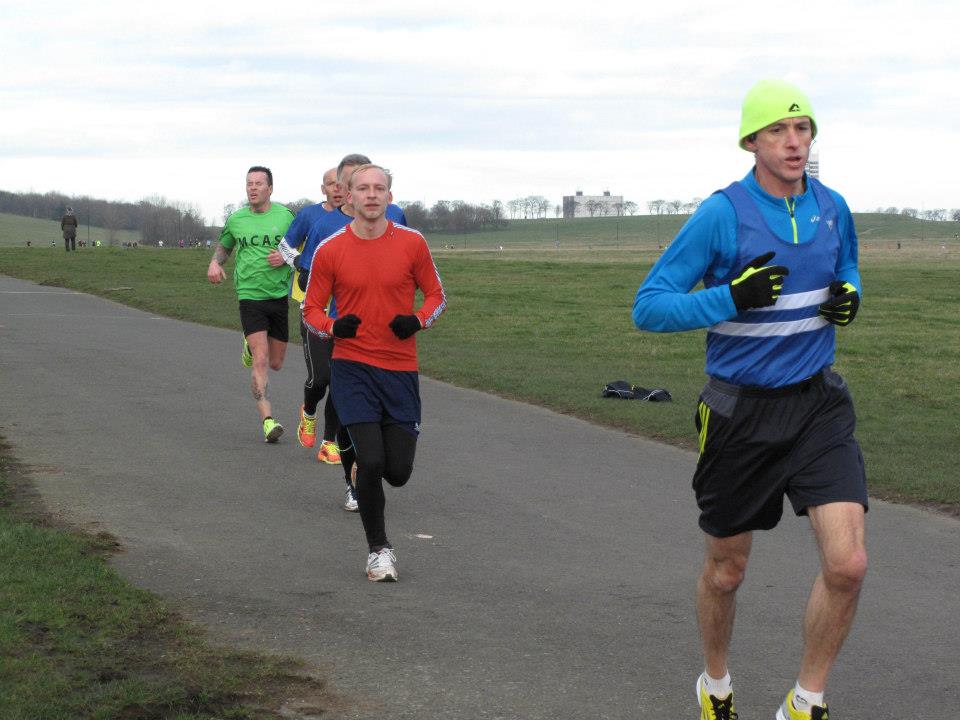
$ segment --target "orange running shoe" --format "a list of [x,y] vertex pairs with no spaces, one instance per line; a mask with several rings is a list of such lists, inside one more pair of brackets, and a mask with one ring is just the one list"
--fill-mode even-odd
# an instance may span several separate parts
[[317,457],[318,461],[328,464],[340,464],[341,460],[339,448],[335,441],[323,440],[320,447]]
[[298,427],[298,439],[301,446],[311,448],[315,445],[317,417],[310,418],[305,415],[303,406],[301,406],[300,419]]

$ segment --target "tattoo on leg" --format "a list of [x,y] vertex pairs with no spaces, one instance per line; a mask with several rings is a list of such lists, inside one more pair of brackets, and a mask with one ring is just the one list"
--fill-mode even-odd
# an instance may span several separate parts
[[268,384],[264,383],[263,387],[258,387],[255,381],[254,381],[251,386],[253,398],[258,402],[267,400],[269,399],[268,392]]

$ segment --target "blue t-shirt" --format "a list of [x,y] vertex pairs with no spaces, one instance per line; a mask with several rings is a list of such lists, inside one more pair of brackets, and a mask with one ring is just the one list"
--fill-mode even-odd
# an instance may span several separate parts
[[[738,218],[733,206],[723,193],[717,192],[705,200],[687,222],[647,275],[635,297],[632,316],[637,328],[657,332],[674,332],[708,327],[736,317],[737,311],[727,284],[720,284],[694,292],[689,292],[706,277],[723,278],[736,268],[738,251],[737,236]],[[790,198],[774,197],[760,187],[752,170],[741,181],[772,232],[783,241],[799,244],[812,242],[816,234],[820,220],[820,210],[809,183],[803,194]],[[836,207],[840,246],[835,269],[836,278],[854,285],[862,294],[858,263],[857,237],[851,213],[842,196],[825,187]],[[770,263],[777,264],[776,256]]]

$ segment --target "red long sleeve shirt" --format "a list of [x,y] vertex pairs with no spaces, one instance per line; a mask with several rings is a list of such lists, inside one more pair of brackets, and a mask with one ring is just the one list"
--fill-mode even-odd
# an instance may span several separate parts
[[[388,370],[417,371],[416,335],[401,341],[388,326],[396,315],[416,315],[424,329],[430,327],[446,308],[446,299],[438,272],[425,240],[418,231],[388,222],[386,231],[378,238],[364,239],[357,236],[349,225],[324,241],[318,248],[313,258],[303,309],[303,320],[309,331],[332,338],[333,321],[324,309],[331,294],[335,297],[338,317],[354,314],[361,319],[356,338],[336,338],[332,358],[361,362]],[[418,287],[424,295],[424,303],[414,312],[415,291]]]

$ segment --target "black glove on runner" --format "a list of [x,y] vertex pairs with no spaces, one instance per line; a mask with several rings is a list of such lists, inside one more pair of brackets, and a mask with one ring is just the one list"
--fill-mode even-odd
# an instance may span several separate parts
[[353,314],[349,314],[335,320],[332,329],[334,337],[345,339],[356,337],[358,327],[361,323],[361,319],[357,316]]
[[836,280],[829,285],[830,298],[819,306],[818,313],[830,323],[840,326],[850,325],[856,315],[860,304],[859,295],[855,287],[847,282]]
[[743,311],[750,308],[765,307],[775,304],[783,285],[783,278],[789,274],[789,270],[783,266],[766,266],[765,264],[775,256],[775,252],[771,251],[753,259],[742,268],[738,277],[730,283],[730,293],[738,311]]
[[304,258],[302,254],[296,257],[294,261],[294,270],[298,272],[297,279],[298,288],[305,293],[309,274],[309,268],[301,265],[301,260]]
[[390,328],[399,339],[403,340],[410,337],[422,328],[419,319],[414,315],[396,315],[389,324]]

